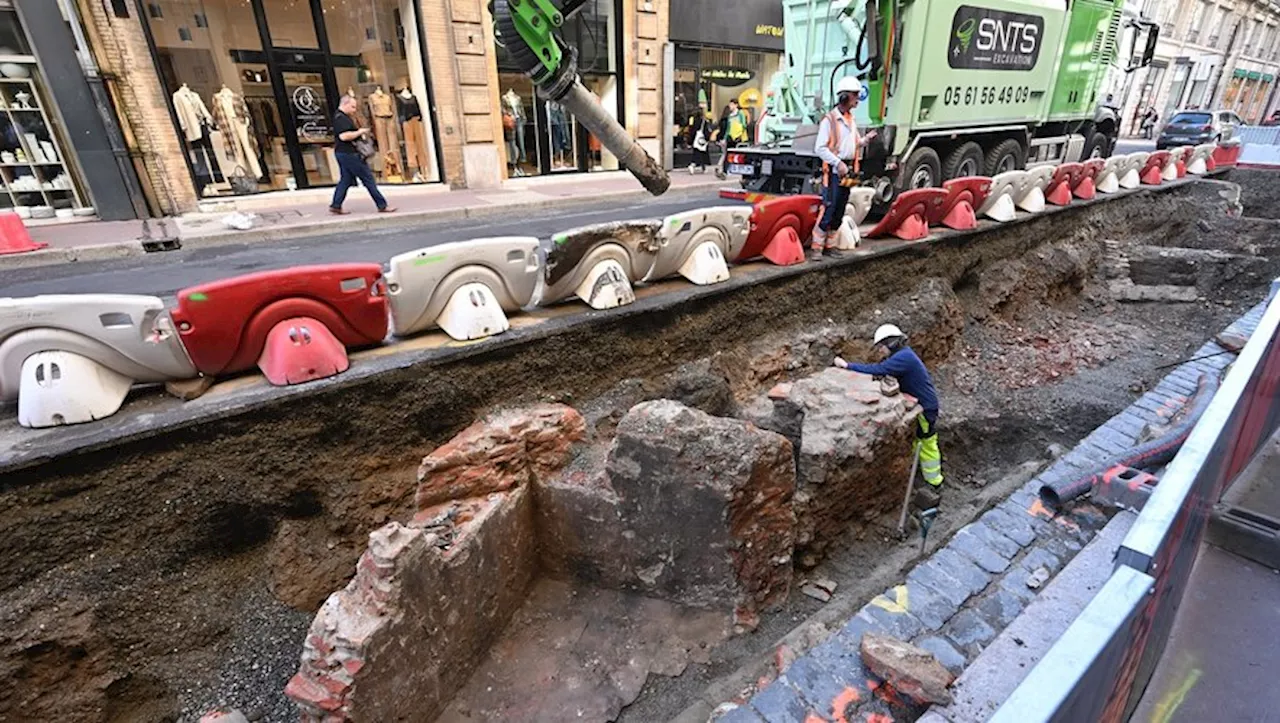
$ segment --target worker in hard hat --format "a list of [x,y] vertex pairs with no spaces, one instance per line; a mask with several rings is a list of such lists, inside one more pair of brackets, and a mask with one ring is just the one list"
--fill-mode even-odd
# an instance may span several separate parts
[[936,428],[939,410],[938,397],[930,375],[919,356],[908,345],[906,336],[900,328],[892,324],[884,324],[876,329],[873,339],[874,346],[887,352],[887,357],[879,364],[864,364],[850,363],[839,357],[835,358],[834,363],[836,367],[874,376],[891,376],[898,380],[900,390],[917,399],[923,411],[917,418],[916,442],[923,479],[935,493],[943,483],[940,452]]
[[823,160],[822,184],[823,212],[813,231],[808,257],[811,261],[820,259],[823,253],[830,250],[831,244],[839,230],[849,198],[851,184],[841,183],[845,179],[852,179],[859,170],[859,149],[875,137],[875,130],[863,136],[859,136],[854,117],[854,110],[860,102],[863,86],[856,77],[846,76],[838,81],[836,88],[837,105],[820,120],[815,145],[816,154]]

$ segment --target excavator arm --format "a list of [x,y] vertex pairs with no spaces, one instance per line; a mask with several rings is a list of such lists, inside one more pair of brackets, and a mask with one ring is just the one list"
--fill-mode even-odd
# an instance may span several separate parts
[[565,0],[562,5],[553,0],[490,0],[490,10],[494,20],[496,37],[522,72],[530,77],[542,98],[559,103],[572,113],[652,195],[660,195],[668,189],[670,181],[666,173],[622,126],[604,110],[597,97],[583,86],[579,78],[576,49],[564,42],[561,31],[565,21],[581,8],[586,0]]

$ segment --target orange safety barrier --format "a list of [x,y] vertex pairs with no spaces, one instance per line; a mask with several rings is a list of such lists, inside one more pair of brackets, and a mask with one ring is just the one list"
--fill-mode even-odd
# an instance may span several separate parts
[[887,212],[881,219],[865,236],[871,238],[892,235],[904,240],[918,240],[927,237],[929,233],[929,219],[937,217],[949,191],[940,188],[922,188],[902,192],[894,201]]
[[1081,163],[1072,162],[1061,164],[1056,168],[1045,192],[1045,198],[1047,202],[1060,206],[1065,206],[1071,204],[1072,190],[1081,175],[1083,168]]
[[9,254],[20,253],[38,250],[47,247],[47,243],[39,243],[33,242],[21,218],[14,212],[2,212],[0,216],[0,254]]
[[1162,174],[1164,166],[1169,162],[1169,151],[1156,151],[1149,155],[1143,168],[1140,172],[1140,177],[1143,184],[1150,185],[1160,185],[1162,181]]
[[1187,162],[1194,150],[1194,146],[1183,146],[1178,149],[1180,152],[1177,159],[1176,166],[1176,170],[1177,178],[1184,178],[1187,174]]
[[1098,177],[1104,170],[1106,163],[1105,159],[1091,159],[1082,163],[1081,173],[1072,187],[1072,192],[1075,197],[1084,200],[1090,200],[1096,197],[1096,181]]
[[[215,281],[183,289],[178,294],[178,307],[170,312],[190,359],[200,372],[209,376],[243,371],[257,365],[277,324],[283,327],[286,338],[288,326],[281,323],[304,318],[317,322],[309,327],[313,344],[322,325],[346,348],[379,344],[387,334],[387,304],[380,264],[333,264],[286,268]],[[276,358],[288,345],[272,346]],[[295,348],[302,350],[307,344],[298,344]]]
[[1229,168],[1236,166],[1241,150],[1241,145],[1225,146],[1220,145],[1214,149],[1209,166],[1209,170],[1214,170],[1225,167]]
[[750,216],[750,230],[745,243],[735,262],[742,262],[761,256],[778,265],[790,265],[802,262],[804,258],[803,240],[810,238],[822,209],[822,199],[815,195],[797,195],[772,198],[756,204]]
[[972,176],[953,179],[943,183],[943,187],[947,194],[936,215],[926,220],[932,223],[939,223],[953,229],[960,230],[972,229],[977,226],[976,209],[981,207],[985,202],[992,189],[992,178],[980,176]]

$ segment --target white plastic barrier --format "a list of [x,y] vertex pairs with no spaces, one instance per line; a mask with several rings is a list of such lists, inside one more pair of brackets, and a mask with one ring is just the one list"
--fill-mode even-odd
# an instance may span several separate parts
[[1043,211],[1045,207],[1046,201],[1044,193],[1052,179],[1056,170],[1056,166],[1039,166],[1027,170],[1028,176],[1028,185],[1020,197],[1015,197],[1015,202],[1018,208],[1028,212],[1035,213]]
[[1119,180],[1121,175],[1127,171],[1128,167],[1127,156],[1122,155],[1109,157],[1105,161],[1103,169],[1097,176],[1096,187],[1099,192],[1109,194],[1118,192],[1120,188]]
[[1138,188],[1141,184],[1140,172],[1142,171],[1150,154],[1149,152],[1138,151],[1127,155],[1127,166],[1124,173],[1120,174],[1119,184],[1122,188],[1129,189],[1133,189]]
[[103,294],[82,294],[0,299],[0,399],[19,401],[19,421],[25,426],[50,426],[91,421],[116,412],[133,382],[155,383],[199,376],[182,346],[162,301],[154,296]]
[[544,287],[537,304],[545,305],[576,296],[595,309],[606,309],[633,303],[635,298],[632,285],[646,277],[654,263],[659,246],[658,235],[662,222],[657,219],[613,222],[577,228],[554,235],[544,260]]
[[859,226],[866,219],[869,214],[877,192],[873,188],[858,186],[850,189],[850,195],[842,221],[835,237],[834,249],[847,251],[856,249],[861,240]]
[[663,222],[657,236],[659,247],[651,268],[645,277],[645,281],[655,281],[678,274],[695,284],[704,285],[722,282],[729,278],[727,259],[736,257],[745,243],[749,230],[749,218],[753,207],[740,205],[703,208],[668,216]]
[[1216,147],[1214,143],[1197,145],[1193,148],[1186,165],[1188,174],[1198,175],[1202,175],[1208,172],[1207,163]]
[[390,260],[386,277],[392,332],[395,336],[405,336],[438,326],[455,340],[471,340],[500,333],[510,328],[506,313],[514,312],[530,303],[539,278],[538,239],[534,237],[495,237],[443,244],[397,255]]
[[1031,174],[1024,170],[1013,170],[1004,172],[992,177],[990,193],[978,210],[978,214],[1000,222],[1009,222],[1016,218],[1016,200],[1026,195],[1031,186]]
[[1161,170],[1161,176],[1163,181],[1173,181],[1177,179],[1177,164],[1182,158],[1185,151],[1185,147],[1176,147],[1169,149],[1169,158]]

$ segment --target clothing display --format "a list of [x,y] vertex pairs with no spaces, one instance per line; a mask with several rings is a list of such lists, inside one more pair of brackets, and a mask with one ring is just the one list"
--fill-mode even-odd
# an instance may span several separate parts
[[383,151],[394,151],[399,154],[399,125],[396,118],[396,107],[392,96],[385,93],[380,86],[373,93],[368,96],[367,101],[372,118],[374,133],[378,148]]
[[562,105],[550,100],[546,105],[549,125],[551,130],[552,150],[560,153],[567,152],[571,149],[569,124],[565,110]]
[[205,136],[205,126],[214,122],[213,117],[199,95],[184,83],[172,96],[173,107],[181,128],[188,142],[195,142]]
[[405,121],[402,127],[404,132],[407,166],[410,170],[419,171],[429,170],[431,157],[428,151],[425,126],[421,117]]
[[[513,90],[509,89],[502,98],[506,108],[515,121],[514,136],[515,150],[518,151],[518,161],[522,163],[526,161],[526,154],[524,132],[525,117],[522,99]],[[512,154],[513,160],[517,156]]]
[[410,120],[423,118],[419,102],[416,97],[407,88],[398,93],[395,97],[398,115],[402,123]]
[[212,115],[219,129],[224,133],[227,146],[239,165],[253,178],[261,178],[263,174],[259,161],[257,143],[252,131],[250,115],[242,97],[224,85],[212,98]]

